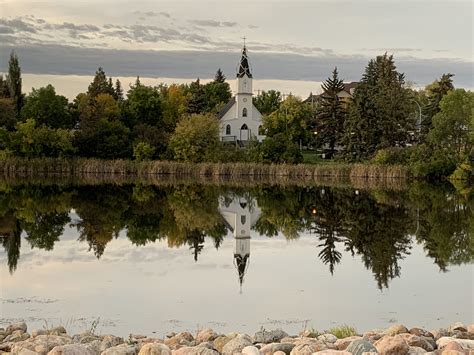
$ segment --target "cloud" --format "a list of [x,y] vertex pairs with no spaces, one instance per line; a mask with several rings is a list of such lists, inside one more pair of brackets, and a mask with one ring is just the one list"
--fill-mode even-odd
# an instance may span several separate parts
[[29,23],[25,21],[21,18],[7,19],[9,18],[0,18],[0,25],[4,26],[9,28],[16,33],[19,32],[23,32],[36,33],[37,31],[33,24]]
[[6,26],[0,26],[0,34],[13,34],[14,32],[15,31],[11,28]]
[[[227,51],[205,50],[184,51],[124,50],[101,48],[85,48],[55,44],[27,44],[19,45],[1,41],[0,50],[0,71],[6,71],[9,52],[13,49],[19,54],[23,72],[39,74],[59,74],[92,75],[99,65],[103,66],[111,76],[173,77],[178,78],[212,78],[217,68],[221,68],[230,79],[234,74],[240,51],[235,47]],[[348,81],[359,80],[370,57],[361,55],[341,55],[326,53],[321,56],[314,56],[285,53],[255,52],[254,48],[249,45],[249,54],[255,77],[261,79],[296,80],[321,81],[326,79],[336,65],[338,67],[341,77]],[[455,73],[456,86],[465,87],[473,87],[472,78],[472,62],[444,59],[420,59],[409,57],[395,57],[397,68],[406,74],[407,80],[413,81],[420,85],[428,84],[443,73],[450,72]],[[208,41],[197,37],[189,40]]]
[[171,18],[171,16],[169,13],[165,12],[145,11],[147,12],[139,11],[134,11],[133,14],[142,17],[156,17],[160,16],[168,18]]
[[200,27],[235,27],[237,26],[237,22],[222,21],[224,22],[208,19],[206,20],[190,20],[190,22]]

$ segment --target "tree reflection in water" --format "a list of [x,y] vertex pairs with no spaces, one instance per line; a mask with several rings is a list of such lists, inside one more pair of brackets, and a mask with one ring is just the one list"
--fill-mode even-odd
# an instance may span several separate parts
[[[388,287],[390,280],[401,275],[399,262],[409,254],[414,242],[422,244],[428,258],[432,258],[442,271],[447,271],[449,266],[473,262],[474,200],[472,194],[459,194],[449,185],[436,186],[423,183],[415,183],[402,190],[357,190],[345,187],[280,187],[274,186],[239,188],[197,185],[179,185],[162,188],[140,185],[63,186],[3,185],[0,197],[0,236],[7,258],[6,262],[12,274],[19,263],[22,232],[31,248],[52,250],[68,225],[78,230],[80,241],[86,242],[99,260],[109,242],[123,234],[135,245],[140,246],[159,240],[166,240],[170,248],[188,246],[196,262],[207,240],[211,239],[215,249],[219,247],[229,231],[236,239],[235,260],[246,259],[245,265],[240,261],[239,278],[242,283],[250,252],[245,240],[250,234],[271,237],[281,235],[288,239],[297,239],[304,233],[314,235],[316,254],[333,275],[342,259],[342,249],[360,257],[366,268],[372,272],[379,288]],[[234,216],[237,222],[232,225]]]

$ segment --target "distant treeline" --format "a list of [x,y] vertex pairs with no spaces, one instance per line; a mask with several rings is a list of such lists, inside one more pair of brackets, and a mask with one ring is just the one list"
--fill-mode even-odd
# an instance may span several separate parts
[[211,82],[202,85],[199,79],[189,84],[144,86],[139,79],[125,91],[119,81],[108,77],[102,68],[98,69],[86,92],[78,94],[72,102],[57,93],[51,85],[33,90],[27,97],[22,91],[21,71],[18,57],[11,53],[7,78],[0,77],[0,159],[15,157],[30,158],[51,157],[69,158],[76,157],[104,159],[159,160],[194,162],[234,163],[238,162],[291,164],[320,161],[319,154],[336,161],[353,162],[370,162],[380,165],[406,165],[412,175],[434,177],[454,175],[457,179],[472,179],[474,155],[474,96],[472,92],[453,88],[452,74],[445,74],[422,90],[414,90],[406,82],[403,74],[397,71],[393,57],[386,54],[371,60],[350,99],[342,99],[339,94],[344,87],[336,69],[323,85],[323,94],[316,100],[304,100],[290,95],[284,99],[280,92],[274,90],[258,93],[253,102],[263,115],[263,130],[267,138],[261,144],[255,141],[244,149],[220,141],[217,114],[232,96],[230,88],[220,68]]

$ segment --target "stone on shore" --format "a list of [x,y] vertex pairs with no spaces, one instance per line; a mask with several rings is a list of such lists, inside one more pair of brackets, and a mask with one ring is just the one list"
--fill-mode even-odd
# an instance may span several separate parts
[[392,336],[404,333],[409,333],[408,329],[404,326],[400,324],[396,325],[394,325],[385,330],[385,334]]
[[306,342],[297,344],[292,350],[290,354],[291,355],[309,355],[322,350],[327,350],[328,348],[329,347],[325,344],[318,341],[315,341],[311,342]]
[[139,355],[171,355],[171,351],[169,347],[164,344],[158,343],[148,343],[144,345],[143,346],[139,351]]
[[246,347],[242,349],[241,353],[244,355],[260,355],[260,352],[258,348],[254,346],[246,346]]
[[279,352],[283,352],[284,354],[289,355],[294,347],[295,347],[295,343],[269,343],[271,344],[267,344],[260,349],[260,353],[267,355],[273,355]]
[[335,343],[338,339],[335,335],[328,333],[324,334],[323,334],[317,337],[318,340],[327,343]]
[[174,355],[219,355],[219,354],[216,350],[203,346],[197,346],[193,347],[182,347],[176,350],[173,350],[172,353]]
[[448,328],[448,331],[451,332],[459,331],[463,332],[467,332],[467,327],[463,324],[459,322],[456,322]]
[[399,335],[391,336],[387,335],[375,342],[374,345],[378,352],[382,355],[404,355],[408,354],[409,346],[403,338]]
[[86,346],[79,344],[69,344],[67,345],[57,346],[52,349],[48,354],[49,355],[95,355],[97,354]]
[[416,328],[411,328],[409,331],[410,334],[420,336],[429,337],[434,338],[434,335],[430,332],[421,328],[414,327]]
[[460,345],[463,349],[474,349],[474,340],[466,339],[460,339],[452,337],[442,337],[436,341],[437,347],[440,349],[444,349],[444,348],[447,344],[451,342],[455,342]]
[[22,331],[24,334],[27,330],[27,324],[24,322],[20,322],[9,325],[6,329],[5,334],[6,335],[10,335],[15,331]]
[[222,349],[222,354],[225,355],[231,355],[235,353],[239,353],[247,346],[253,345],[252,340],[249,336],[245,334],[242,334],[235,337],[225,344],[223,348]]
[[312,354],[315,355],[352,355],[352,354],[346,351],[342,350],[339,350],[329,349],[327,350],[322,350]]
[[288,337],[288,334],[282,330],[278,329],[269,331],[263,330],[256,332],[253,338],[253,342],[256,343],[265,343],[265,344],[277,342],[286,337]]
[[195,340],[197,345],[198,344],[205,342],[214,341],[218,336],[218,334],[211,329],[206,329],[199,331],[197,335]]
[[354,340],[349,344],[345,350],[355,355],[361,355],[365,352],[375,352],[378,350],[371,343],[364,339],[357,339],[355,340]]
[[434,351],[437,348],[436,343],[433,338],[420,336],[409,334],[400,334],[400,336],[402,336],[409,346],[414,347],[418,347],[422,348],[427,351],[430,352]]
[[222,353],[223,349],[223,348],[229,341],[233,339],[233,337],[222,335],[223,336],[218,336],[213,342],[214,347],[218,352]]
[[26,340],[30,338],[30,334],[27,333],[21,330],[15,330],[2,341],[7,342],[17,342]]
[[346,350],[350,343],[356,340],[364,339],[362,337],[358,336],[353,336],[345,338],[339,339],[338,339],[334,344],[338,350]]
[[193,345],[194,337],[188,332],[181,332],[164,341],[164,342],[167,346],[173,350],[175,350],[183,346],[191,346]]
[[414,347],[410,346],[407,354],[410,355],[426,354],[428,352],[424,349],[419,347]]
[[105,335],[102,339],[100,345],[100,352],[102,352],[108,349],[109,348],[117,346],[124,343],[124,342],[123,338],[114,336],[112,335]]
[[72,343],[72,339],[68,336],[46,335],[39,335],[39,336],[15,343],[12,347],[11,350],[12,353],[18,353],[22,349],[27,349],[45,355],[55,347],[70,344]]
[[122,344],[117,346],[109,348],[102,352],[101,355],[134,355],[138,354],[138,347],[135,345],[126,344]]

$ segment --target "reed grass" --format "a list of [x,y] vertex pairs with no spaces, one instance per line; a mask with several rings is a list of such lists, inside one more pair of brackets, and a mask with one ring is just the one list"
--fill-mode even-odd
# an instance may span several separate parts
[[224,179],[243,180],[302,180],[333,179],[348,179],[352,181],[363,180],[380,180],[405,179],[409,178],[408,169],[402,166],[386,166],[366,164],[348,164],[344,163],[336,164],[299,164],[295,165],[283,164],[231,163],[189,163],[170,161],[148,161],[140,162],[128,160],[106,160],[79,158],[69,159],[41,158],[31,159],[19,158],[10,158],[0,161],[0,175],[7,177],[49,177],[53,176],[74,177],[102,177],[106,176],[146,178],[160,176],[172,176],[178,178],[202,178],[218,181]]

